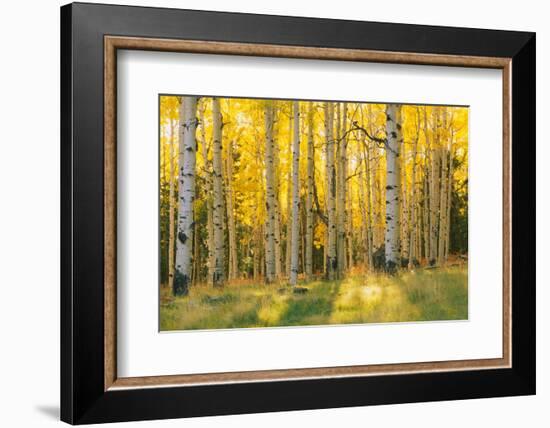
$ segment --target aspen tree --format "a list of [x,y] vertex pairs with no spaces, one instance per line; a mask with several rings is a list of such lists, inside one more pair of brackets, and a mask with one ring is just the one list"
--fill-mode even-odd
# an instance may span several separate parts
[[200,252],[200,245],[199,241],[198,226],[196,221],[194,221],[193,226],[193,237],[194,241],[193,246],[193,258],[192,279],[192,283],[197,284],[201,278],[199,278],[200,272],[201,261]]
[[400,117],[400,106],[395,104],[387,104],[386,107],[386,214],[385,250],[386,271],[392,274],[396,272],[400,264],[400,243],[399,238],[400,226],[399,222],[400,188],[400,151],[402,140]]
[[307,176],[306,181],[306,200],[305,204],[306,220],[305,243],[305,272],[307,279],[311,279],[313,271],[313,206],[314,166],[314,148],[313,125],[313,103],[310,102],[307,117],[307,165],[306,172]]
[[274,174],[275,204],[274,234],[275,246],[275,275],[277,279],[280,279],[282,274],[282,265],[281,242],[281,217],[279,195],[279,179],[280,171],[279,152],[278,133],[275,132],[275,124],[277,120],[278,111],[277,106],[277,102],[274,102],[273,119],[273,129],[274,137],[273,135],[274,147]]
[[337,115],[338,144],[337,153],[337,167],[336,171],[337,175],[336,191],[337,229],[337,275],[340,279],[344,273],[346,268],[346,216],[345,212],[346,196],[346,167],[346,140],[345,131],[347,104],[345,103],[341,106],[338,102]]
[[415,253],[416,241],[416,229],[418,228],[416,212],[417,174],[417,157],[419,137],[420,129],[419,131],[420,121],[418,109],[416,107],[416,132],[414,142],[412,158],[412,178],[410,202],[409,219],[409,231],[408,229],[409,237],[409,254],[408,269],[412,269],[413,265],[413,259],[417,257]]
[[[438,114],[437,107],[433,107],[432,113],[433,121],[432,129],[433,129],[430,149],[431,161],[430,169],[429,190],[430,220],[430,247],[429,264],[436,264],[438,252],[437,247],[438,243],[437,239],[438,233],[438,228],[439,190],[440,192],[439,183],[440,174],[439,155]],[[427,120],[425,120],[425,126],[427,129]]]
[[265,266],[266,272],[265,279],[267,283],[272,283],[275,279],[276,270],[275,255],[275,236],[274,232],[275,212],[275,183],[273,133],[273,102],[269,100],[265,102],[264,112],[265,120],[265,148],[266,204],[265,238],[266,242]]
[[[291,254],[291,232],[292,226],[291,221],[292,199],[292,177],[291,173],[292,171],[291,166],[287,167],[287,176],[286,183],[287,181],[286,204],[286,217],[287,215],[286,224],[286,241],[285,264],[285,270],[287,278],[290,278]],[[288,147],[292,147],[292,136],[293,132],[292,115],[292,103],[289,107],[288,138]],[[291,150],[288,150],[288,154],[287,161],[289,166],[292,162],[291,157],[292,155]]]
[[224,233],[223,227],[224,219],[223,181],[222,144],[222,128],[223,124],[219,98],[213,98],[212,105],[213,149],[213,169],[212,173],[213,179],[213,243],[214,250],[213,259],[213,272],[212,283],[214,287],[220,287],[224,285],[225,279],[225,256]]
[[449,155],[448,178],[448,189],[447,212],[447,217],[445,239],[445,252],[444,257],[446,261],[449,253],[450,242],[451,220],[451,206],[452,202],[453,180],[453,139],[452,136],[450,142]]
[[400,169],[401,173],[400,180],[401,185],[400,202],[400,241],[401,257],[408,258],[409,256],[409,236],[408,232],[409,220],[408,192],[407,167],[407,156],[406,147],[404,143],[404,139],[402,139],[400,151],[400,163],[402,166]]
[[211,163],[208,157],[208,145],[206,137],[206,124],[205,119],[206,99],[202,99],[200,102],[201,107],[199,111],[199,118],[201,141],[201,153],[203,158],[205,178],[204,182],[207,211],[207,237],[206,241],[207,253],[207,260],[208,276],[207,281],[208,285],[212,285],[212,280],[214,276],[214,272],[213,253],[214,255],[213,245],[214,241],[213,236],[213,214],[212,185],[212,180]]
[[328,235],[327,242],[326,271],[328,279],[332,280],[336,279],[337,273],[337,247],[336,212],[336,179],[333,129],[334,111],[334,105],[328,101],[325,105],[325,124],[326,146],[326,172],[327,184],[326,188],[327,196],[326,200],[328,216],[327,235]]
[[437,256],[438,265],[443,265],[445,261],[445,244],[447,215],[447,193],[448,189],[447,182],[448,175],[447,166],[448,153],[447,132],[447,112],[445,108],[442,108],[441,114],[443,115],[443,126],[442,124],[443,140],[441,150],[441,165],[440,188],[439,192],[440,196],[439,201],[439,222],[438,245],[438,258]]
[[300,106],[298,101],[293,101],[293,132],[292,155],[292,207],[291,250],[290,284],[295,286],[297,282],[298,270],[298,260],[300,220],[300,215],[299,175],[300,143],[300,114],[299,110]]
[[177,296],[187,295],[192,276],[192,255],[194,220],[195,179],[196,159],[196,109],[197,97],[183,97],[181,102],[180,111],[179,168],[179,202],[175,270],[175,275],[173,283],[173,293]]
[[423,189],[422,197],[423,229],[424,251],[424,256],[427,260],[430,255],[430,218],[429,195],[429,191],[428,178],[430,174],[428,164],[428,154],[426,149],[425,156],[425,162],[423,168],[424,172],[422,181]]
[[226,154],[226,197],[227,219],[229,253],[228,276],[229,281],[238,278],[238,270],[237,249],[235,219],[234,206],[233,177],[233,149],[234,141],[229,141],[227,145]]

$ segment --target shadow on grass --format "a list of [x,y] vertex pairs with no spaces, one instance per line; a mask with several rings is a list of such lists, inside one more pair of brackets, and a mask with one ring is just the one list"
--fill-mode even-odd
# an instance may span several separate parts
[[337,281],[319,281],[311,288],[309,292],[303,295],[294,295],[288,300],[286,309],[281,315],[279,325],[284,326],[309,325],[321,324],[326,323],[331,314],[342,283],[342,279]]

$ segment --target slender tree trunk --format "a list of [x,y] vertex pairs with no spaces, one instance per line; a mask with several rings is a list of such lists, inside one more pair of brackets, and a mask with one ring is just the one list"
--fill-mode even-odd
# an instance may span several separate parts
[[324,232],[323,235],[324,240],[323,249],[323,264],[322,262],[323,268],[323,274],[325,278],[328,278],[328,274],[327,265],[326,261],[328,257],[328,226],[325,226]]
[[441,156],[442,166],[441,170],[440,189],[439,221],[438,242],[438,265],[443,265],[445,262],[445,252],[446,222],[447,209],[446,205],[447,201],[447,154],[445,149]]
[[346,208],[346,222],[345,226],[346,230],[346,249],[347,259],[346,266],[348,271],[354,266],[353,229],[353,205],[352,178],[348,179],[348,169],[349,161],[350,160],[346,159]]
[[373,159],[374,165],[372,169],[372,178],[373,176],[372,187],[374,188],[372,208],[372,216],[375,221],[375,225],[372,229],[373,233],[373,238],[376,244],[376,248],[380,248],[384,244],[385,234],[385,207],[382,207],[382,202],[385,202],[385,196],[382,189],[383,188],[382,177],[379,171],[381,158],[377,156]]
[[345,213],[346,195],[346,188],[345,183],[346,173],[345,169],[346,159],[346,140],[344,136],[345,120],[347,106],[345,103],[342,108],[343,114],[340,116],[340,105],[338,102],[337,117],[338,136],[337,161],[337,188],[336,192],[337,228],[337,258],[338,262],[337,269],[337,274],[338,278],[342,277],[346,268],[346,253],[345,249],[346,241],[346,217]]
[[281,247],[282,243],[281,238],[281,220],[280,187],[280,163],[279,154],[278,131],[279,128],[274,126],[277,122],[278,110],[278,106],[275,101],[273,104],[273,137],[274,169],[274,178],[275,200],[275,214],[274,229],[275,251],[275,275],[277,279],[281,279],[282,275],[282,256]]
[[253,262],[253,278],[256,282],[259,279],[260,273],[259,265],[260,261],[260,251],[262,238],[260,228],[258,227],[254,229],[254,237]]
[[192,271],[193,275],[193,284],[196,284],[200,282],[200,267],[201,263],[200,256],[200,252],[199,237],[197,224],[195,221],[193,224],[194,235],[193,233],[194,240],[193,249],[194,254],[193,258],[193,262],[194,266]]
[[[361,223],[362,237],[361,244],[363,260],[364,265],[370,270],[371,266],[368,251],[369,241],[369,230],[367,222],[367,205],[365,189],[365,182],[367,179],[367,170],[365,165],[365,168],[359,176],[358,181],[359,200],[361,216]],[[365,156],[363,156],[363,160],[366,164]]]
[[386,271],[390,273],[395,273],[400,265],[400,242],[399,238],[400,228],[399,220],[400,190],[400,149],[402,141],[401,125],[400,120],[400,106],[396,104],[386,104],[386,133],[387,137],[386,156],[386,221],[385,244]]
[[206,136],[206,126],[204,112],[206,108],[206,99],[203,99],[201,103],[200,114],[200,122],[202,151],[201,151],[204,163],[205,177],[205,182],[204,186],[207,209],[207,238],[206,242],[207,252],[207,267],[208,271],[207,284],[212,287],[212,280],[214,276],[214,268],[213,257],[214,253],[213,224],[213,211],[211,162],[208,158],[208,146]]
[[350,227],[353,218],[352,207],[352,195],[350,191],[350,180],[348,180],[348,165],[349,163],[347,151],[349,142],[346,132],[347,128],[347,112],[348,110],[347,103],[343,103],[342,122],[342,128],[341,133],[343,140],[343,153],[341,153],[343,160],[343,178],[342,176],[344,194],[343,198],[344,204],[343,210],[344,218],[344,271],[349,270],[352,266],[351,230]]
[[428,158],[428,153],[426,150],[426,158],[424,168],[424,174],[422,182],[423,188],[423,228],[424,250],[424,257],[429,260],[430,254],[430,218],[429,195],[429,188],[428,181],[429,177]]
[[417,127],[413,150],[412,165],[412,177],[410,202],[409,223],[409,254],[408,269],[412,269],[414,265],[413,260],[416,256],[415,252],[416,242],[416,230],[417,228],[416,207],[417,169],[417,155],[419,136],[419,126],[420,120],[417,109]]
[[[440,177],[439,153],[437,145],[438,141],[438,121],[437,114],[436,112],[434,119],[433,133],[434,137],[431,141],[430,149],[431,159],[430,171],[429,188],[430,221],[430,248],[429,263],[434,265],[437,261],[437,248],[438,218],[437,214],[439,206],[439,175]],[[425,119],[425,129],[426,135],[428,135],[427,126],[427,119]]]
[[[286,277],[290,279],[291,255],[291,232],[292,226],[291,222],[292,200],[292,171],[289,165],[287,175],[287,183],[286,206],[286,213],[287,217],[286,222],[286,242],[285,263],[285,267]],[[288,131],[289,138],[288,147],[292,147],[293,124],[291,119],[289,117],[289,133]],[[289,150],[289,155],[287,159],[288,163],[291,164],[291,150]],[[290,116],[292,113],[292,105],[289,112]]]
[[[280,279],[282,275],[282,265],[281,242],[281,217],[279,195],[279,174],[280,170],[279,159],[279,146],[274,133],[274,147],[273,151],[274,155],[274,169],[275,207],[274,231],[275,249],[275,275],[277,279]],[[275,124],[275,117],[274,115],[274,122]]]
[[365,163],[366,187],[367,188],[366,195],[366,204],[367,226],[367,254],[369,270],[373,265],[373,234],[372,217],[371,213],[372,209],[371,184],[371,168],[369,152],[368,150],[364,150]]
[[196,109],[197,97],[183,97],[180,109],[179,170],[179,200],[178,227],[176,251],[175,274],[173,285],[173,293],[177,296],[187,295],[192,276],[192,252],[193,236],[195,185],[196,153]]
[[170,129],[171,133],[170,137],[168,158],[169,166],[169,238],[168,261],[168,286],[171,291],[173,289],[174,269],[175,226],[174,215],[175,184],[174,181],[174,147],[176,143],[176,133],[177,126],[172,119],[170,123]]
[[453,142],[451,138],[449,153],[448,180],[448,189],[447,212],[446,235],[445,249],[445,253],[444,257],[446,261],[449,253],[450,241],[451,217],[452,189],[453,191]]
[[[445,246],[447,215],[447,209],[446,205],[447,201],[447,192],[448,188],[447,183],[447,179],[448,175],[447,168],[448,151],[447,146],[446,135],[444,135],[443,145],[441,149],[441,162],[442,164],[441,169],[440,186],[439,225],[438,248],[438,264],[442,266],[445,262]],[[443,109],[441,113],[443,114],[443,130],[446,130],[447,114],[446,109]]]
[[[274,246],[275,258],[275,274],[276,278],[280,279],[282,275],[282,265],[281,242],[281,224],[280,205],[278,197],[278,192],[276,189],[275,208],[274,235],[275,247]],[[277,158],[277,156],[274,157]]]
[[[373,260],[372,256],[375,247],[379,249],[384,245],[385,239],[385,196],[382,191],[384,184],[381,182],[386,178],[379,173],[381,159],[379,150],[376,146],[372,147],[368,145],[366,150],[365,157],[368,164],[369,173],[367,179],[367,199],[369,203],[367,206],[367,218],[371,225],[370,230],[370,265],[373,266]],[[376,131],[373,125],[375,119],[372,110],[372,105],[367,104],[368,125],[371,135]]]
[[265,234],[266,247],[265,252],[265,264],[266,272],[265,279],[267,283],[271,283],[275,281],[276,271],[275,246],[275,238],[274,225],[276,217],[275,206],[275,174],[274,155],[273,132],[273,105],[272,101],[266,101],[264,110],[265,124],[265,153],[266,185],[266,219],[265,223],[266,227]]
[[224,234],[223,226],[224,220],[223,179],[222,148],[222,129],[223,123],[220,108],[220,102],[218,98],[213,98],[212,110],[213,124],[213,169],[212,173],[213,177],[213,235],[214,245],[213,266],[214,264],[212,283],[214,287],[220,287],[224,285],[225,281],[225,257]]
[[[261,238],[258,242],[259,265],[259,276],[265,280],[265,237],[264,239],[265,233],[265,227],[266,227],[265,223],[260,226],[260,231],[259,235]],[[264,245],[261,244],[263,243]]]
[[229,254],[229,258],[228,277],[230,281],[238,278],[238,269],[237,248],[235,218],[234,209],[233,178],[233,146],[234,142],[230,141],[227,145],[226,156],[226,195],[227,217],[228,232]]
[[311,279],[313,271],[313,211],[314,161],[313,119],[313,103],[309,104],[308,116],[307,157],[307,167],[306,196],[305,208],[306,212],[305,254],[305,273],[308,280]]
[[326,269],[328,280],[334,280],[337,276],[337,241],[336,218],[336,177],[334,153],[333,118],[334,105],[328,101],[325,105],[325,124],[326,146],[326,169],[327,183],[326,190],[327,194],[328,230],[327,232],[328,236],[326,264]]
[[301,199],[300,204],[300,210],[299,219],[300,229],[299,233],[300,239],[299,238],[300,244],[300,267],[301,271],[305,273],[305,225],[305,218],[304,203]]
[[407,169],[407,155],[404,140],[402,140],[400,152],[400,166],[402,163],[402,167],[400,167],[401,175],[400,212],[400,239],[401,257],[409,258],[409,237],[408,230],[409,224],[408,187],[408,183],[406,171]]
[[291,241],[291,257],[290,280],[290,284],[294,286],[297,284],[298,268],[298,260],[300,220],[299,218],[300,208],[299,162],[300,154],[300,141],[299,102],[293,101],[293,133],[292,156],[292,218]]
[[[422,256],[423,243],[422,239],[423,235],[422,217],[421,206],[418,200],[417,202],[416,209],[416,220],[417,224],[416,231],[416,251],[415,249],[416,258],[420,264]],[[419,196],[417,193],[417,197]]]

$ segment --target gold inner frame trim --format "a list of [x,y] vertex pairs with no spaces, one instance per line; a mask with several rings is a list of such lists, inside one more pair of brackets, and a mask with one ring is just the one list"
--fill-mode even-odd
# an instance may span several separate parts
[[[318,378],[355,377],[378,375],[506,368],[511,367],[511,226],[511,189],[512,181],[511,158],[511,58],[427,54],[294,46],[203,41],[110,36],[104,36],[104,386],[105,390],[152,387],[187,386],[210,384],[292,380]],[[430,362],[271,370],[121,378],[117,377],[116,356],[116,192],[117,185],[116,156],[116,54],[119,49],[270,57],[429,65],[502,69],[503,87],[503,301],[503,321],[502,325],[503,341],[502,358]]]

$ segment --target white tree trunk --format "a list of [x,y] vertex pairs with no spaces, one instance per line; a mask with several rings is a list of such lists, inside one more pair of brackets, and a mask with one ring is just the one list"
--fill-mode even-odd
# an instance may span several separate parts
[[308,113],[308,129],[307,152],[307,163],[306,200],[306,223],[305,246],[305,272],[307,279],[311,279],[313,271],[313,207],[314,165],[313,115],[313,103],[310,103]]
[[197,97],[183,97],[180,109],[179,168],[179,197],[178,226],[176,250],[175,275],[173,286],[173,292],[175,296],[187,295],[192,276],[192,252],[194,220],[195,179],[196,159],[196,109]]
[[227,218],[229,253],[228,277],[231,281],[238,277],[238,266],[237,253],[236,232],[234,206],[234,198],[232,180],[233,182],[233,142],[231,141],[227,144],[226,157],[226,196]]
[[300,223],[299,212],[300,214],[299,175],[300,141],[299,102],[295,101],[293,104],[293,133],[292,156],[292,218],[291,241],[291,257],[290,280],[290,285],[296,285],[298,273],[299,237]]
[[445,249],[445,260],[447,260],[449,252],[450,242],[451,220],[451,214],[453,182],[453,141],[452,138],[450,142],[449,157],[449,162],[448,173],[449,171],[448,180],[448,189],[447,212],[446,236]]
[[407,175],[407,156],[406,147],[402,138],[402,141],[400,151],[399,162],[401,174],[400,177],[400,242],[401,258],[409,258],[409,236],[408,232],[409,222],[409,216],[408,195],[409,195]]
[[328,219],[327,232],[328,237],[327,240],[326,273],[329,280],[336,280],[337,270],[337,248],[336,211],[336,180],[333,127],[334,105],[328,101],[325,105],[325,124],[326,146],[326,168],[327,184],[326,189],[327,197],[326,199]]
[[265,238],[266,242],[265,255],[265,264],[266,272],[265,279],[267,283],[271,283],[275,281],[276,271],[275,246],[275,235],[274,231],[276,198],[275,197],[275,176],[273,134],[273,101],[266,101],[264,110],[265,126],[265,154],[266,188],[266,205]]
[[372,187],[371,174],[372,176],[370,157],[369,150],[365,150],[364,152],[365,162],[366,188],[366,205],[367,227],[367,250],[368,264],[369,268],[372,268],[373,262],[373,238],[372,215],[373,207],[371,187]]
[[448,175],[447,168],[447,151],[445,150],[442,154],[442,167],[440,185],[441,183],[440,194],[439,223],[438,248],[438,265],[443,265],[445,262],[445,242],[446,234],[447,212],[447,175]]
[[413,259],[418,257],[415,253],[416,241],[417,218],[416,213],[416,198],[417,176],[416,172],[417,170],[417,155],[419,136],[419,128],[420,118],[417,108],[417,126],[415,140],[413,149],[412,168],[412,177],[409,218],[409,254],[408,269],[412,269],[414,263]]
[[213,209],[212,186],[212,180],[211,163],[208,157],[208,145],[206,137],[206,126],[204,113],[206,109],[206,99],[202,98],[201,104],[199,120],[201,132],[201,151],[204,163],[205,177],[205,186],[204,184],[207,212],[207,237],[206,241],[207,251],[207,264],[208,272],[207,281],[208,285],[212,285],[212,279],[214,275],[214,269],[213,256],[214,252],[213,225]]
[[257,227],[254,231],[254,248],[252,257],[253,259],[253,278],[255,281],[259,279],[260,273],[260,256],[261,242],[263,238],[261,231],[261,227]]
[[346,182],[346,139],[344,135],[346,123],[346,115],[347,105],[344,103],[342,107],[342,114],[340,117],[340,107],[337,111],[338,117],[337,119],[339,136],[338,135],[337,164],[336,205],[337,217],[337,258],[338,262],[337,273],[338,278],[341,278],[346,269]]
[[[286,277],[290,279],[291,251],[291,232],[292,226],[291,221],[292,199],[292,172],[291,167],[287,167],[287,182],[286,205],[286,240],[285,263],[285,267]],[[292,120],[289,119],[289,127],[288,134],[289,136],[288,147],[291,147],[292,143],[292,135],[293,133]],[[289,149],[289,155],[287,161],[290,165],[291,161],[291,152]],[[293,114],[292,113],[292,105],[290,106],[289,115]]]
[[[445,262],[445,242],[446,234],[447,212],[447,192],[448,188],[447,183],[448,174],[447,169],[447,164],[448,154],[447,141],[443,141],[441,151],[441,174],[440,178],[439,219],[438,253],[438,264],[442,266]],[[446,131],[447,115],[446,109],[442,108],[441,114],[443,115],[443,130]],[[447,138],[445,134],[443,138]]]
[[385,249],[386,271],[394,274],[400,265],[400,242],[399,238],[400,228],[399,220],[400,190],[400,147],[402,142],[402,138],[400,118],[400,106],[396,104],[386,104],[386,133],[387,137],[386,156],[386,216]]
[[[429,196],[428,201],[430,209],[430,246],[429,263],[434,265],[437,261],[437,237],[438,227],[439,191],[439,167],[439,151],[437,146],[438,140],[437,134],[438,132],[438,120],[437,115],[432,113],[433,119],[433,137],[429,145],[431,158],[429,188]],[[425,129],[426,137],[428,134],[428,124],[427,117],[425,117]]]
[[225,279],[225,267],[224,228],[224,209],[223,186],[222,139],[222,117],[220,109],[220,102],[218,98],[213,98],[212,110],[213,124],[213,169],[212,173],[213,179],[213,245],[214,249],[213,260],[213,276],[211,281],[214,287],[218,287],[223,286]]
[[423,217],[423,229],[424,251],[424,256],[427,260],[430,255],[430,223],[429,200],[429,190],[428,181],[430,174],[429,175],[428,158],[428,152],[426,149],[425,153],[425,157],[424,174],[422,181],[423,189],[423,205],[422,209]]
[[[279,171],[280,173],[279,145],[277,139],[277,135],[274,128],[273,135],[274,173],[275,205],[274,237],[275,243],[275,275],[277,279],[280,279],[282,275],[282,265],[281,242],[281,216],[279,196]],[[275,103],[273,110],[273,123],[275,124],[277,120],[277,104]]]

